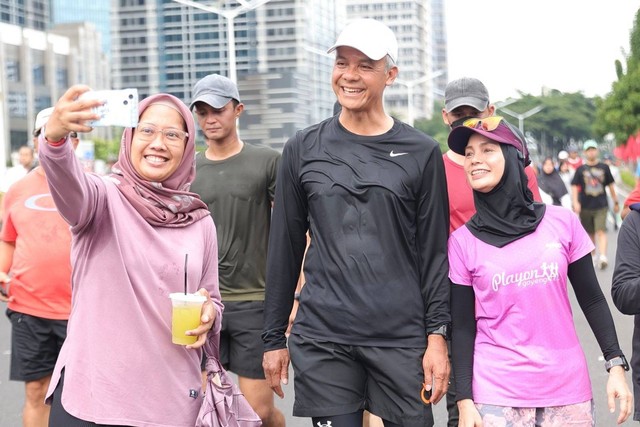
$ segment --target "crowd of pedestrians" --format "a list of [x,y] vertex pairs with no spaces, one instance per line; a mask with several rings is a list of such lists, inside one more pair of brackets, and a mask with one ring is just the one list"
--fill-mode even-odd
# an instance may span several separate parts
[[[618,405],[617,423],[640,418],[640,402],[635,404],[624,373],[631,368],[620,346],[613,319],[594,270],[608,268],[606,224],[609,211],[625,216],[619,231],[612,294],[619,311],[640,316],[640,184],[620,209],[611,164],[600,160],[599,145],[593,140],[571,145],[534,168],[523,133],[497,113],[483,82],[470,76],[451,81],[446,87],[441,119],[451,129],[444,155],[434,139],[385,112],[383,93],[399,77],[397,36],[385,25],[373,19],[356,19],[347,24],[327,52],[336,56],[330,83],[337,98],[334,115],[291,135],[282,152],[241,141],[237,124],[246,107],[234,81],[214,73],[195,81],[188,106],[170,94],[153,94],[139,104],[138,126],[123,130],[118,159],[106,176],[86,172],[74,152],[79,133],[89,133],[100,101],[80,97],[91,88],[77,84],[36,118],[33,142],[40,164],[27,154],[15,182],[3,190],[0,242],[0,301],[5,302],[12,329],[10,379],[25,382],[24,426],[193,426],[203,398],[203,346],[207,340],[219,341],[221,365],[237,374],[239,387],[265,426],[285,426],[285,415],[275,406],[274,395],[282,397],[292,364],[295,395],[293,415],[310,418],[315,427],[406,426],[433,426],[433,408],[446,396],[449,426],[535,425],[540,426],[595,426],[596,413],[586,359],[577,336],[569,301],[569,283],[600,347],[608,377],[606,391],[611,411]],[[198,323],[185,334],[194,337],[194,344],[178,345],[171,343],[172,311],[169,293],[199,294],[204,299]],[[632,361],[634,393],[640,394],[640,317],[636,319]],[[198,128],[207,148],[196,154]]]

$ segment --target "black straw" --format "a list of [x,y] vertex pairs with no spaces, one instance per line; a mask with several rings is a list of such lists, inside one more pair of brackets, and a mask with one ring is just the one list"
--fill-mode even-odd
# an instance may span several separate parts
[[188,254],[185,254],[185,258],[184,273],[184,293],[186,296],[187,292],[187,270]]

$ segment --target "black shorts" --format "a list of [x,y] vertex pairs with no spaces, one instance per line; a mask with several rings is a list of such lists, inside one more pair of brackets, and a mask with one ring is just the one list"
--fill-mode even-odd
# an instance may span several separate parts
[[263,326],[264,301],[238,301],[236,302],[224,302],[225,309],[222,319],[222,326],[220,338],[220,360],[224,368],[235,373],[239,376],[251,379],[265,379],[262,363],[264,349],[261,337]]
[[294,381],[295,401],[293,411],[293,416],[318,417],[348,414],[365,409],[385,420],[404,426],[433,426],[434,421],[431,407],[423,404],[420,394],[424,377],[422,364],[425,348],[374,347],[343,345],[291,334],[288,342],[291,360],[294,371]]
[[59,353],[66,335],[67,321],[46,319],[17,312],[7,309],[6,313],[12,325],[10,375],[10,380],[27,382],[37,380],[52,374]]

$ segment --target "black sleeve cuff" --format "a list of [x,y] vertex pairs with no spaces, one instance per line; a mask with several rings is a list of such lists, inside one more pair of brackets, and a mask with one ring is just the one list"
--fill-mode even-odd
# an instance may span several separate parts
[[262,338],[264,345],[264,352],[269,351],[287,348],[287,341],[285,331],[278,328],[262,332]]

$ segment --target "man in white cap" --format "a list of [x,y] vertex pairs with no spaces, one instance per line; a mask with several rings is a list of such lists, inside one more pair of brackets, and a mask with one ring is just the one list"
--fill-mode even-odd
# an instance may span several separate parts
[[[420,394],[437,404],[447,391],[450,368],[446,342],[450,323],[447,249],[448,207],[443,161],[436,140],[391,117],[384,109],[383,92],[398,76],[398,45],[393,31],[384,24],[367,18],[349,22],[328,52],[336,52],[331,84],[342,108],[341,113],[296,133],[284,147],[278,178],[268,253],[263,362],[268,383],[279,396],[283,396],[281,383],[287,383],[290,357],[295,374],[294,416],[312,417],[313,425],[361,426],[364,409],[382,418],[385,426],[433,426],[432,406],[423,404]],[[287,342],[285,334],[300,268],[305,252],[307,230],[311,241],[304,260],[305,285],[300,292],[299,307]]]
[[238,375],[240,388],[266,427],[281,427],[285,425],[284,414],[274,406],[274,396],[265,380],[262,364],[263,347],[261,336],[263,320],[267,249],[277,169],[281,153],[268,147],[243,143],[237,132],[237,122],[244,109],[236,84],[226,77],[211,73],[194,84],[190,106],[203,133],[207,148],[196,156],[196,177],[190,190],[197,193],[208,206],[216,225],[218,241],[220,291],[225,308],[220,339],[221,364]]
[[618,214],[620,210],[615,187],[615,180],[608,165],[599,160],[599,148],[597,142],[593,140],[586,140],[583,145],[583,149],[586,159],[585,163],[577,168],[571,183],[572,187],[571,195],[574,212],[579,215],[581,223],[598,249],[599,255],[596,259],[596,249],[592,251],[593,262],[599,269],[604,270],[608,265],[606,223],[609,207],[606,189],[608,188],[610,196],[613,201],[614,214]]
[[[5,196],[2,229],[0,233],[0,301],[7,303],[7,314],[12,326],[10,379],[25,382],[25,398],[22,416],[24,426],[48,426],[49,406],[44,403],[46,393],[57,357],[65,337],[71,304],[71,270],[70,259],[71,237],[69,227],[57,211],[50,193],[44,169],[37,167],[10,187]],[[37,151],[37,138],[53,109],[47,109],[38,114],[34,131],[35,148]],[[76,137],[73,141],[77,146],[79,141]]]

